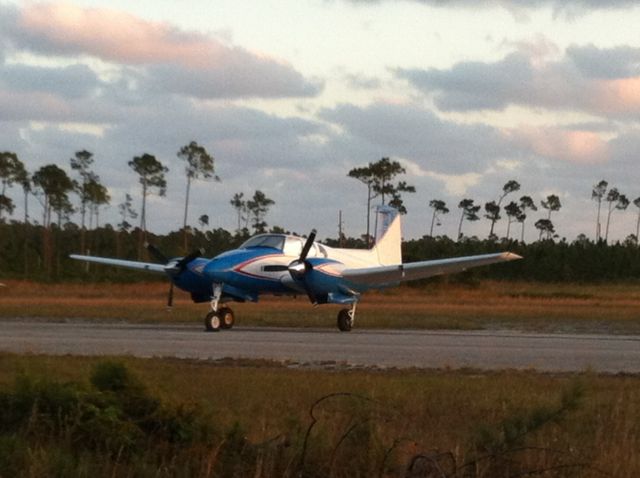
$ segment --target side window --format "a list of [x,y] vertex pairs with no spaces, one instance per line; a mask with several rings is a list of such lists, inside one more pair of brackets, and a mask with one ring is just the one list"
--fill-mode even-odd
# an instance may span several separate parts
[[294,256],[298,256],[301,254],[303,245],[302,241],[298,238],[294,237],[287,237],[285,241],[285,246],[283,252],[285,255]]

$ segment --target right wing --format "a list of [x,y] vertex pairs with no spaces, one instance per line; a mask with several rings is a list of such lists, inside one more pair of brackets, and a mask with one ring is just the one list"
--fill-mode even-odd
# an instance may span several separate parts
[[347,269],[342,272],[344,278],[354,283],[372,286],[382,286],[399,282],[426,278],[438,275],[465,271],[469,268],[520,259],[519,255],[508,252],[500,253],[423,261],[387,266],[352,269]]
[[166,271],[166,266],[161,264],[140,262],[102,257],[78,255],[73,254],[68,257],[73,259],[102,264],[140,270],[165,273]]

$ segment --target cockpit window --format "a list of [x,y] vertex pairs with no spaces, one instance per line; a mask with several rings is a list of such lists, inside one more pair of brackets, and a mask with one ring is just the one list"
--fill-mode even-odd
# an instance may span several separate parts
[[253,237],[242,244],[241,248],[253,248],[258,247],[271,248],[283,251],[285,236],[281,235],[265,234],[267,235],[260,235]]

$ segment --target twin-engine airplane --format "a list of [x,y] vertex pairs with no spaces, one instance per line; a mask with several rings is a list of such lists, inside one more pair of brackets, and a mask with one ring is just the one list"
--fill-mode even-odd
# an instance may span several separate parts
[[221,305],[232,301],[243,302],[248,301],[257,302],[260,294],[285,295],[306,294],[312,304],[341,304],[350,306],[338,312],[337,325],[341,331],[350,331],[354,323],[356,307],[362,292],[397,285],[401,282],[463,271],[473,267],[514,260],[522,257],[509,252],[415,262],[402,264],[400,217],[394,209],[386,207],[378,209],[378,239],[374,247],[367,250],[334,248],[315,242],[315,229],[307,239],[287,234],[262,234],[252,237],[237,249],[225,252],[211,259],[202,258],[199,250],[181,258],[167,259],[153,246],[148,246],[149,252],[163,264],[140,262],[91,256],[71,255],[73,259],[167,274],[172,283],[168,301],[171,306],[173,284],[190,294],[194,302],[210,302],[211,308],[204,321],[207,332],[232,328],[236,319],[231,309]]

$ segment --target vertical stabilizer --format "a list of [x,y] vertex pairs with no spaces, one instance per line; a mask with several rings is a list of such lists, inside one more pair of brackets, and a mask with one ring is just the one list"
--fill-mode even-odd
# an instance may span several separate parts
[[376,217],[376,242],[373,250],[376,254],[380,265],[394,265],[402,263],[401,248],[401,226],[400,215],[396,209],[388,206],[381,206],[377,208]]

